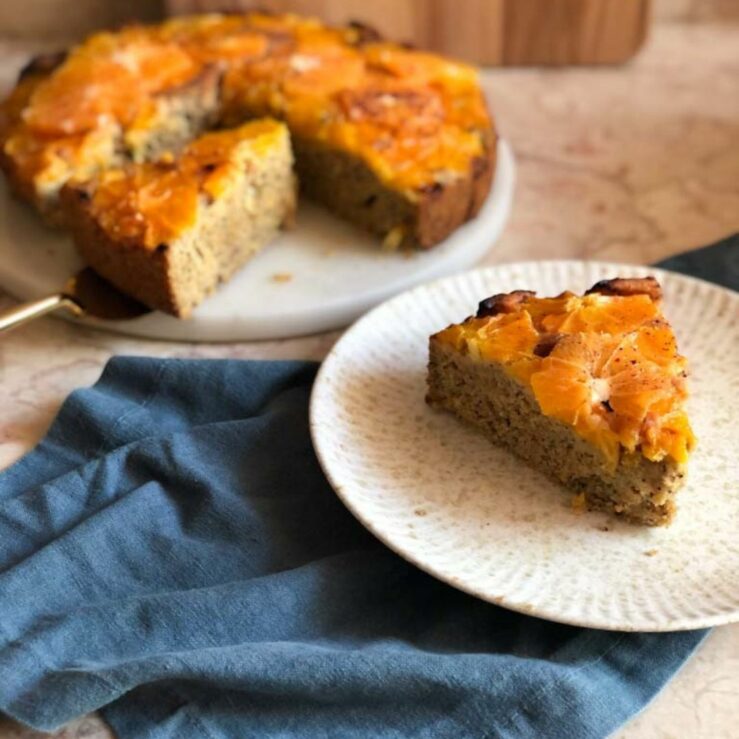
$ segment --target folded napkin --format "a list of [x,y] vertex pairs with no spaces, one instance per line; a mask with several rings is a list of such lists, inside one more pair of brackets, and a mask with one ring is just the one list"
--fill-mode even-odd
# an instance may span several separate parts
[[301,362],[191,361],[121,357],[110,361],[97,385],[71,394],[42,443],[0,476],[0,710],[37,729],[50,730],[79,715],[99,708],[120,738],[209,737],[594,737],[607,735],[646,704],[693,651],[705,631],[658,634],[616,633],[569,627],[510,612],[465,595],[410,566],[370,536],[343,507],[321,473],[310,442],[306,409],[317,365]]

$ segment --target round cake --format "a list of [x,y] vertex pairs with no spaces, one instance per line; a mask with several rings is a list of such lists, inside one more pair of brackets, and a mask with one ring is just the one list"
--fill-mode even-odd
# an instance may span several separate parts
[[[23,71],[17,85],[0,108],[0,164],[15,192],[38,208],[49,222],[73,229],[77,239],[88,239],[95,229],[79,227],[80,218],[93,217],[78,205],[89,196],[104,173],[121,169],[124,180],[137,180],[131,173],[139,165],[173,166],[185,148],[208,131],[237,128],[250,119],[268,117],[286,125],[301,191],[341,216],[378,235],[386,248],[431,248],[476,214],[489,191],[495,163],[496,135],[474,67],[383,40],[373,30],[358,24],[336,29],[297,15],[260,14],[178,17],[156,26],[136,26],[95,34],[67,53],[36,58]],[[119,278],[115,246],[98,237],[99,244],[84,244],[84,259],[121,288],[131,293],[127,278]],[[182,223],[192,223],[195,213],[182,213]],[[133,250],[138,245],[129,239],[120,249]],[[76,200],[69,190],[85,194]]]

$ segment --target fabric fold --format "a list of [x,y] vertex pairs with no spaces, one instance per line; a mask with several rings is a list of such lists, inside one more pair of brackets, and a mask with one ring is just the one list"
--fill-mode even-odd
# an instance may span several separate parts
[[607,733],[635,712],[656,692],[702,638],[702,632],[661,635],[614,634],[552,624],[499,609],[450,588],[413,568],[373,539],[342,506],[321,473],[310,443],[306,408],[317,365],[309,363],[165,360],[113,358],[95,387],[71,395],[43,442],[0,478],[0,600],[3,642],[0,652],[0,707],[18,720],[47,731],[80,714],[100,707],[120,737],[215,736],[524,736],[536,733],[574,737]]
[[139,357],[112,358],[95,386],[71,394],[40,445],[0,476],[0,710],[37,729],[50,730],[83,713],[100,708],[119,737],[394,737],[604,737],[645,706],[701,642],[706,631],[653,634],[595,631],[547,622],[490,605],[432,579],[389,551],[358,524],[330,489],[313,452],[308,426],[308,400],[317,365],[309,362],[252,362],[232,360],[162,360]]

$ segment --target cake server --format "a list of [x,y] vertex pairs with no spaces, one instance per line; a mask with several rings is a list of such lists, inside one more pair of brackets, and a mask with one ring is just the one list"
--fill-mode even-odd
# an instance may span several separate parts
[[119,291],[90,268],[84,268],[70,279],[60,292],[37,300],[24,303],[4,311],[0,311],[0,334],[39,317],[57,311],[63,310],[75,317],[88,317],[105,320],[129,320],[150,312],[149,308]]

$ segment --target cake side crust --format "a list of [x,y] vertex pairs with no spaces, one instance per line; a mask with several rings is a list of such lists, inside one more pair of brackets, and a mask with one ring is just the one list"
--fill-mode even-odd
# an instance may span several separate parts
[[153,309],[176,315],[178,310],[169,275],[169,245],[165,244],[154,250],[146,249],[133,240],[116,240],[110,237],[93,217],[89,208],[90,195],[85,185],[67,185],[61,190],[60,201],[61,205],[67,215],[66,224],[71,231],[77,250],[84,262],[119,289]]
[[418,205],[418,211],[413,232],[415,246],[428,249],[448,237],[459,227],[477,215],[491,189],[497,160],[497,137],[492,129],[484,134],[485,146],[484,155],[474,160],[470,172],[465,176],[445,185],[439,185],[421,195]]

